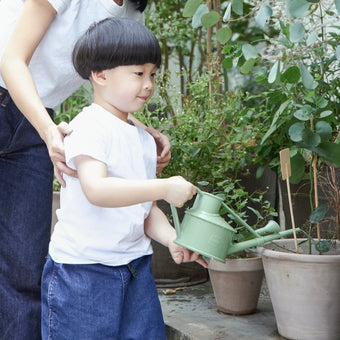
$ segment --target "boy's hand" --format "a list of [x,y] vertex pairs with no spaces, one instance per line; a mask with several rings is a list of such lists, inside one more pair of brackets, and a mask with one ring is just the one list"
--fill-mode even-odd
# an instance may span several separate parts
[[169,203],[176,207],[182,207],[186,201],[190,200],[196,192],[196,189],[194,185],[187,181],[181,176],[174,176],[166,179],[167,183],[166,188],[166,193],[164,199]]
[[171,255],[175,263],[179,264],[185,262],[196,262],[203,266],[205,268],[209,267],[208,266],[207,262],[197,253],[189,250],[188,249],[174,243],[175,242],[170,242],[168,247]]

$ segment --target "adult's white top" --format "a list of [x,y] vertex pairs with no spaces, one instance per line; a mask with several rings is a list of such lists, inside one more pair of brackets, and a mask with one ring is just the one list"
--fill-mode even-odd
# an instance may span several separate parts
[[[97,263],[114,266],[126,264],[137,258],[152,253],[151,241],[144,233],[144,221],[150,211],[152,202],[148,202],[119,208],[105,208],[93,205],[86,198],[82,190],[79,180],[65,175],[66,187],[61,189],[60,208],[57,212],[58,221],[55,226],[49,248],[49,252],[53,260],[60,263],[82,264]],[[76,116],[70,125],[73,130],[72,135],[65,137],[65,148],[67,164],[74,169],[74,158],[78,155],[87,155],[106,164],[109,177],[139,180],[155,178],[156,170],[156,146],[153,137],[144,130],[136,126],[125,123],[98,105],[92,104]]]
[[[57,14],[43,39],[42,39],[31,60],[29,67],[38,90],[39,95],[46,107],[53,108],[61,103],[84,83],[83,79],[77,75],[73,67],[71,57],[73,48],[76,41],[86,30],[93,23],[109,17],[126,17],[143,23],[143,14],[135,9],[134,4],[126,0],[123,1],[123,5],[119,6],[112,0],[48,0],[51,5],[56,9]],[[23,0],[0,0],[0,58],[2,57],[3,51],[6,44],[23,5]],[[6,88],[3,80],[0,75],[0,86]]]

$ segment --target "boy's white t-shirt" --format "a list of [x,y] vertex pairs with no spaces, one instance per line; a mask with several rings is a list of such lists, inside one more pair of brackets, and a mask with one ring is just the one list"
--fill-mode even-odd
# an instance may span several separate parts
[[[105,208],[93,205],[86,198],[81,188],[79,180],[65,175],[66,187],[61,189],[60,208],[57,212],[58,221],[54,229],[49,248],[49,252],[53,260],[60,263],[81,264],[99,263],[112,266],[124,265],[139,257],[152,253],[151,241],[144,233],[144,221],[151,209],[152,202],[143,203],[121,208]],[[77,115],[70,124],[73,131],[65,140],[66,161],[69,166],[74,168],[74,157],[81,155],[87,155],[105,163],[107,167],[109,177],[114,177],[137,180],[151,179],[155,178],[157,158],[155,141],[152,136],[142,129],[124,122],[98,105],[92,104]]]
[[[48,30],[34,53],[30,62],[29,67],[36,85],[40,97],[45,107],[53,108],[61,103],[75,91],[85,82],[76,72],[73,67],[71,57],[73,48],[77,40],[87,29],[93,23],[109,17],[126,17],[141,22],[144,20],[143,14],[135,9],[134,4],[126,0],[124,0],[123,5],[119,6],[112,0],[47,0],[55,9],[57,13]],[[0,60],[9,37],[14,27],[23,5],[24,0],[0,0]],[[0,74],[0,86],[6,88],[5,84]]]

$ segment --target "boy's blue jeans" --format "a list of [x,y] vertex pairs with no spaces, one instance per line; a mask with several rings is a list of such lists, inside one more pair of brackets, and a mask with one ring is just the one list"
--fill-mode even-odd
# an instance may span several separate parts
[[42,339],[67,340],[125,340],[129,339],[142,340],[165,340],[165,328],[159,300],[151,268],[151,255],[134,260],[128,265],[113,267],[96,264],[62,264],[56,263],[49,257],[45,265],[42,282]]
[[52,190],[53,168],[45,145],[35,130],[16,107],[5,89],[0,88],[0,339],[19,340],[36,340],[41,338],[40,325],[41,316],[40,289],[41,275],[47,252],[50,235],[51,221]]

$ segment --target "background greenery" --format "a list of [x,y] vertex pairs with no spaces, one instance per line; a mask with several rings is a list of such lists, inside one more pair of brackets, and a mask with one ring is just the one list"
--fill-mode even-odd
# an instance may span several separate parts
[[[146,24],[159,38],[163,54],[163,64],[157,80],[157,93],[148,107],[138,114],[139,119],[153,126],[169,136],[172,146],[172,161],[160,176],[182,175],[194,183],[212,192],[233,196],[230,205],[236,200],[230,187],[241,188],[246,195],[239,193],[239,197],[250,197],[253,193],[243,187],[239,177],[249,173],[255,164],[258,178],[268,166],[279,175],[281,171],[279,153],[283,148],[290,148],[292,171],[291,183],[299,183],[307,178],[311,183],[310,210],[315,211],[318,206],[317,197],[312,195],[320,165],[332,166],[340,164],[339,125],[340,103],[340,63],[340,28],[339,24],[340,0],[313,0],[253,1],[187,0],[164,1],[150,0],[146,14]],[[89,101],[89,96],[79,91],[61,106],[57,120],[67,120]],[[317,224],[324,216],[322,210],[312,222]],[[329,181],[318,181],[326,188],[330,188]],[[333,195],[339,192],[339,186],[336,180]],[[337,210],[334,201],[328,204]]]

